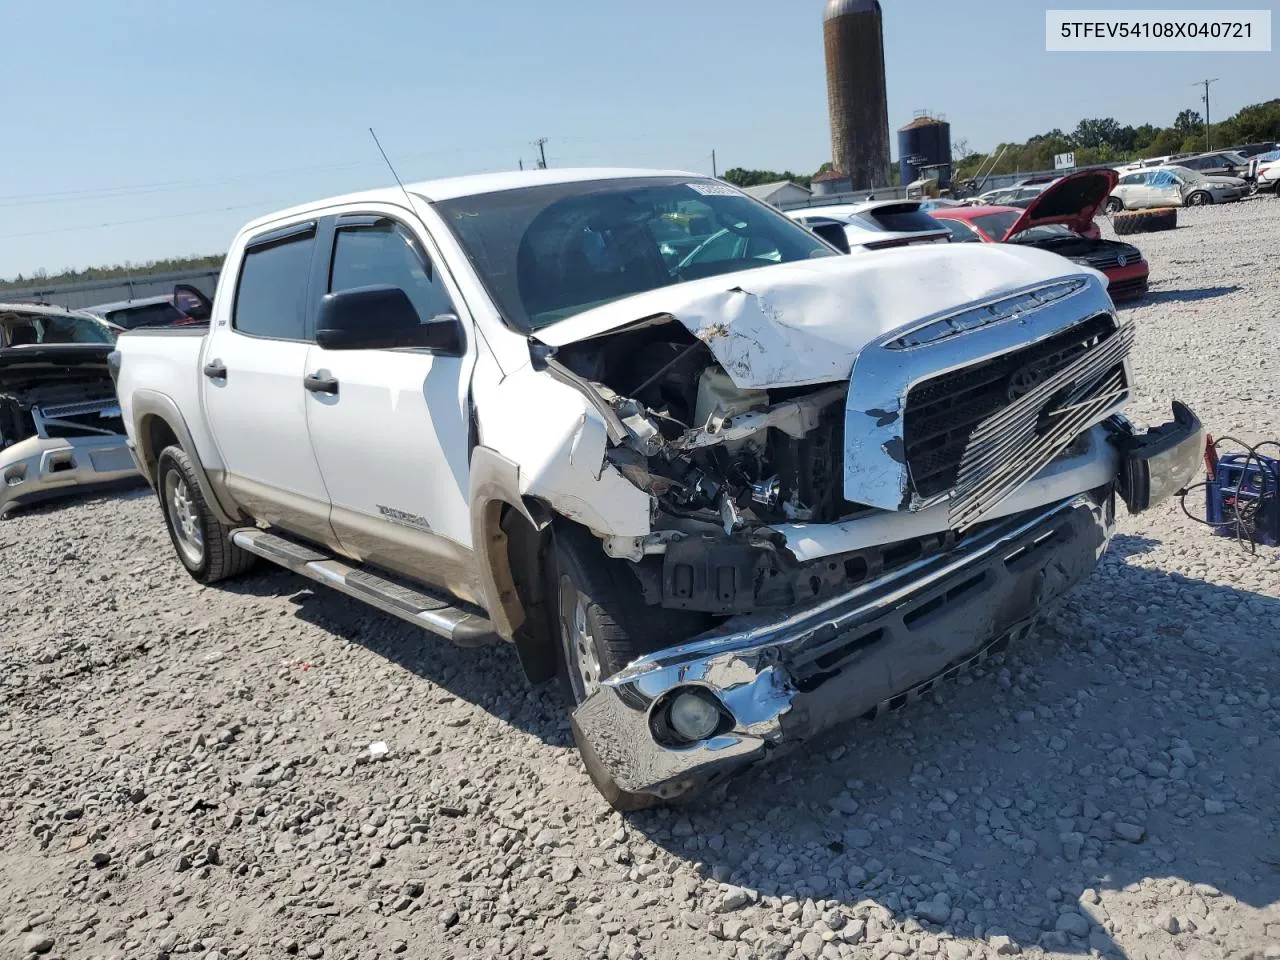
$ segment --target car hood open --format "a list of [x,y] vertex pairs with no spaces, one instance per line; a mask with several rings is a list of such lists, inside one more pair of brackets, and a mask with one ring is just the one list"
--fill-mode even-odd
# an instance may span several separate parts
[[1022,214],[1000,240],[1007,241],[1013,236],[1035,226],[1051,224],[1062,224],[1079,233],[1083,233],[1099,211],[1118,182],[1119,176],[1116,171],[1108,168],[1081,170],[1065,176],[1048,187],[1026,207]]
[[857,354],[872,341],[898,328],[990,298],[1066,276],[1099,273],[1044,251],[1015,245],[933,244],[891,250],[868,257],[833,256],[765,267],[666,286],[605,304],[536,331],[533,338],[552,347],[583,341],[627,327],[674,318],[705,343],[739,388],[780,388],[849,380]]

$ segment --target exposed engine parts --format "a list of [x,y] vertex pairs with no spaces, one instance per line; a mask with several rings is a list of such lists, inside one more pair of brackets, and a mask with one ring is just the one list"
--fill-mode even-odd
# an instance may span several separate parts
[[743,389],[735,386],[708,348],[675,322],[649,326],[558,351],[553,362],[603,399],[619,432],[607,458],[630,481],[653,495],[658,508],[672,517],[719,527],[726,534],[776,522],[829,521],[858,510],[840,497],[839,452],[846,385],[778,390]]

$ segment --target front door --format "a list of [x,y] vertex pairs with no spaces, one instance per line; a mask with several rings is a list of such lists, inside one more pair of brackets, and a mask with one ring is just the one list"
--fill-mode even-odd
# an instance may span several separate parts
[[[307,373],[326,383],[326,391],[307,394],[307,417],[312,445],[332,503],[331,522],[346,554],[444,588],[465,599],[476,599],[470,555],[469,469],[469,382],[476,349],[470,342],[461,356],[446,356],[419,349],[328,350],[312,344],[306,361]],[[415,217],[398,207],[389,214],[363,213],[340,216],[335,224],[326,292],[388,284],[406,291],[423,321],[445,314],[459,315],[469,335],[472,327],[450,279],[441,272],[425,229]]]
[[[312,259],[317,243],[315,222],[273,232],[251,240],[245,252],[231,304],[218,304],[200,372],[206,414],[227,474],[225,483],[235,497],[254,517],[323,544],[335,543],[329,523],[329,499],[307,432],[305,379],[308,348],[306,321]],[[234,271],[236,265],[228,261],[227,271]]]

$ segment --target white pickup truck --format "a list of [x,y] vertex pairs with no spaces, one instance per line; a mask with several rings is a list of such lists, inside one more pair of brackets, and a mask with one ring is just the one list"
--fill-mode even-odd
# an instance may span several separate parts
[[721,182],[677,171],[586,170],[513,173],[427,182],[311,203],[251,222],[231,244],[206,328],[127,332],[111,360],[132,452],[158,494],[179,561],[204,584],[243,572],[262,557],[461,644],[512,641],[530,681],[566,678],[575,736],[591,778],[615,807],[632,808],[699,790],[848,718],[895,707],[1028,630],[1043,607],[1093,570],[1111,535],[1117,496],[1139,511],[1183,486],[1201,461],[1201,424],[1181,404],[1166,427],[1138,434],[1118,412],[1129,394],[1132,327],[1116,316],[1102,275],[1049,253],[1018,246],[932,244],[849,258],[785,216]]

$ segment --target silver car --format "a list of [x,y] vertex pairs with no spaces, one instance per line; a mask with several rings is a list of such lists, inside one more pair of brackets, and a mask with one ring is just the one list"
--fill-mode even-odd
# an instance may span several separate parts
[[1171,165],[1131,172],[1122,176],[1107,200],[1106,212],[1113,213],[1126,209],[1178,206],[1197,206],[1235,201],[1247,196],[1251,189],[1246,181],[1235,177],[1206,176],[1181,166]]

